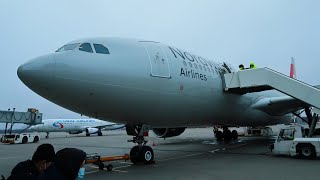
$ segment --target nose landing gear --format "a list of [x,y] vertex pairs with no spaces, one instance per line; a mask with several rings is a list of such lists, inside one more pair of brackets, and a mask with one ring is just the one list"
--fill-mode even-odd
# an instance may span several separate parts
[[129,135],[134,136],[132,140],[128,140],[128,142],[132,142],[139,145],[134,146],[131,150],[130,153],[130,158],[131,162],[135,164],[138,163],[143,163],[147,164],[154,163],[154,154],[153,150],[150,146],[146,146],[146,145],[148,141],[144,138],[147,136],[150,129],[150,126],[143,125],[137,126],[131,126],[127,125],[126,128],[128,136]]

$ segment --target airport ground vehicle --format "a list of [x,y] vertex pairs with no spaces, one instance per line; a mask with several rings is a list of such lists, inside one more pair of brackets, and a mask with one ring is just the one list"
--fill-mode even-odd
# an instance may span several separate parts
[[107,162],[121,160],[125,160],[125,161],[130,159],[129,155],[127,154],[122,155],[118,156],[100,156],[95,153],[93,154],[87,154],[86,160],[86,164],[94,164],[98,166],[99,168],[99,170],[103,170],[106,167],[108,171],[112,171],[113,167],[111,164],[107,164],[109,165],[105,166],[104,162]]
[[274,144],[272,145],[271,146],[271,150],[274,154],[281,155],[297,156],[305,158],[309,158],[320,157],[320,138],[309,138],[305,136],[305,130],[302,126],[298,125],[291,125],[284,127],[280,130],[276,140]]
[[19,134],[7,134],[2,136],[1,138],[1,142],[3,143],[14,144],[18,144],[33,143],[39,142],[40,138],[41,137],[37,134],[29,133],[23,133]]

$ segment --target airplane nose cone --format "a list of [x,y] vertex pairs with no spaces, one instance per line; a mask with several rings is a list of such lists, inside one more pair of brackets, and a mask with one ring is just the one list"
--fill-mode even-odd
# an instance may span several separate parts
[[51,80],[53,80],[54,75],[55,63],[54,58],[50,55],[45,55],[47,56],[43,56],[33,59],[26,63],[20,66],[17,71],[17,74],[21,81],[25,84],[30,88],[33,89],[37,87],[46,87]]

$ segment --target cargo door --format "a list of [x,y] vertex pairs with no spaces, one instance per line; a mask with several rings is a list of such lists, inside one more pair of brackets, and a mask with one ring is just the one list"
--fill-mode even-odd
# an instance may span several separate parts
[[170,72],[168,60],[162,49],[157,42],[142,42],[148,54],[150,62],[150,72],[151,76],[161,78],[170,78]]

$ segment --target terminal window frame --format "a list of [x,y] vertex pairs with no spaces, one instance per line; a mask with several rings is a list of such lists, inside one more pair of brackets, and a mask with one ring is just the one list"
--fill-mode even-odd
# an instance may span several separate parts
[[78,47],[79,51],[83,51],[86,52],[93,53],[93,49],[90,43],[83,43]]
[[101,44],[99,44],[93,43],[93,47],[94,47],[96,53],[101,54],[110,54],[110,52],[108,48]]

